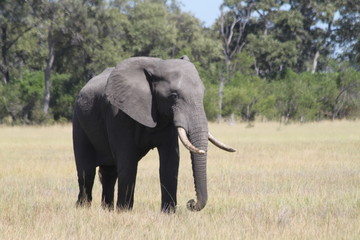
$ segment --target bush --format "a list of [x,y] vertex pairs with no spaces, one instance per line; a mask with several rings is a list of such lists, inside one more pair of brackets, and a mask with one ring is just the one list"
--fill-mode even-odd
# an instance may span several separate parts
[[[359,117],[360,111],[360,73],[351,68],[347,68],[343,72],[331,73],[317,73],[313,74],[306,72],[300,74],[290,71],[286,71],[281,78],[273,80],[269,82],[253,75],[244,75],[239,72],[224,86],[222,117],[228,117],[234,114],[240,117],[245,121],[253,121],[257,117],[265,118],[269,120],[300,121],[316,121],[324,119],[347,118],[354,118]],[[205,108],[210,120],[214,120],[218,112],[218,85],[212,85],[208,88],[205,100]]]
[[[12,122],[14,124],[18,124],[41,123],[46,120],[45,116],[42,112],[42,108],[43,84],[43,72],[24,72],[22,79],[15,79],[10,83],[6,85],[1,85],[0,88],[1,99],[0,102],[0,121]],[[10,121],[9,116],[11,119]]]
[[0,122],[8,124],[41,124],[53,121],[52,120],[52,114],[56,120],[61,119],[62,123],[64,119],[71,120],[73,103],[76,89],[73,87],[68,75],[60,74],[53,74],[52,77],[51,102],[50,107],[50,115],[45,115],[43,111],[44,79],[44,74],[42,71],[28,72],[26,71],[21,78],[15,79],[6,85],[0,85]]
[[229,84],[224,88],[223,116],[230,116],[234,114],[241,117],[243,121],[254,121],[256,115],[268,115],[270,111],[267,109],[271,109],[273,105],[273,99],[272,95],[268,91],[268,84],[262,79],[256,76],[246,76],[242,74],[238,73],[233,78]]
[[208,120],[212,121],[216,120],[218,113],[219,115],[218,100],[218,86],[214,85],[210,85],[206,87],[206,89],[204,99],[204,106],[206,114]]
[[50,105],[51,111],[54,117],[54,120],[64,122],[64,119],[71,120],[72,116],[73,106],[75,101],[75,97],[80,89],[82,85],[80,84],[74,84],[74,82],[70,75],[64,74],[55,74],[52,78],[51,100]]

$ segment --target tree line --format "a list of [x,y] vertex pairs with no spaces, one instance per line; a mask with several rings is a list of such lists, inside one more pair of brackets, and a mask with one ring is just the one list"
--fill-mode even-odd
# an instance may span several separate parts
[[196,66],[206,87],[205,106],[208,119],[213,120],[232,117],[248,121],[259,119],[293,121],[312,121],[326,119],[359,118],[360,94],[360,5],[352,0],[282,0],[224,0],[219,9],[219,17],[211,27],[205,27],[202,22],[191,14],[181,10],[181,1],[172,0],[0,0],[0,70],[1,74],[0,93],[0,123],[32,124],[56,121],[70,121],[76,94],[87,81],[107,67],[114,66],[123,59],[134,56],[149,56],[167,59],[187,55]]

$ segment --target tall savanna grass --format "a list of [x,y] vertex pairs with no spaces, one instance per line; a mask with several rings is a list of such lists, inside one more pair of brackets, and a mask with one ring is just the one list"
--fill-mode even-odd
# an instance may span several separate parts
[[211,131],[218,138],[237,149],[237,153],[225,153],[210,144],[208,154],[208,183],[209,199],[208,204],[203,211],[195,213],[186,210],[186,202],[195,197],[189,153],[182,147],[178,195],[178,208],[176,214],[168,215],[160,213],[160,186],[158,174],[159,163],[156,150],[151,151],[140,163],[138,171],[134,210],[130,212],[110,212],[102,210],[100,206],[101,185],[97,179],[94,186],[94,201],[89,209],[75,209],[75,202],[78,192],[76,172],[72,149],[71,126],[31,127],[0,127],[0,239],[262,239],[360,239],[360,122],[341,121],[303,124],[280,125],[276,123],[256,123],[251,129],[244,124],[210,124]]

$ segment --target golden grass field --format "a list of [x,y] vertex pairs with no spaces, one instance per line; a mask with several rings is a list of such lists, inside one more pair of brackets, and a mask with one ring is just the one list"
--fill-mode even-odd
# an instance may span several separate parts
[[360,122],[339,121],[303,124],[279,125],[279,123],[255,123],[255,127],[247,128],[245,124],[210,124],[210,129],[217,138],[236,148],[237,153],[226,153],[210,145],[208,155],[208,172],[209,198],[208,205],[200,212],[194,213],[186,209],[187,201],[195,197],[189,154],[182,147],[178,197],[178,211],[173,215],[160,214],[160,187],[159,182],[157,152],[153,150],[140,162],[138,171],[134,210],[130,212],[110,212],[102,210],[100,206],[101,187],[97,178],[94,188],[94,199],[91,209],[75,209],[75,203],[78,192],[77,180],[72,150],[71,125],[42,127],[0,127],[0,239],[220,239],[360,239]]

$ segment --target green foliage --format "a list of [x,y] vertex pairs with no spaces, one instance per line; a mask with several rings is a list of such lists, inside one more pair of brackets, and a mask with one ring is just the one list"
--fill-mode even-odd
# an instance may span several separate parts
[[272,83],[273,91],[276,101],[275,106],[277,118],[282,118],[287,122],[290,118],[303,121],[308,120],[314,120],[318,115],[320,111],[317,102],[317,95],[315,95],[316,87],[313,83],[316,83],[316,76],[307,73],[301,74],[297,74],[293,72],[289,71],[284,78],[279,80]]
[[255,114],[259,112],[258,108],[261,104],[262,99],[265,95],[263,91],[264,91],[265,82],[260,78],[256,76],[245,76],[241,74],[236,74],[230,84],[225,87],[224,92],[224,104],[223,115],[228,116],[233,113],[236,115],[241,116],[243,120],[247,121],[251,121],[255,119]]
[[175,43],[176,33],[176,29],[174,23],[170,21],[170,15],[165,5],[160,3],[152,3],[148,1],[141,1],[128,13],[131,15],[130,20],[131,27],[129,29],[129,38],[131,49],[135,56],[140,56],[167,57],[171,52],[172,47]]
[[272,79],[276,78],[279,74],[283,73],[286,69],[290,69],[294,68],[297,59],[296,42],[294,41],[290,41],[282,42],[268,35],[256,36],[251,33],[248,37],[249,43],[247,46],[247,50],[256,56],[256,70],[259,76]]
[[[0,71],[1,75],[0,92],[0,121],[12,124],[28,124],[49,122],[52,118],[56,121],[70,121],[76,94],[88,80],[108,67],[114,66],[123,59],[134,56],[151,56],[165,58],[177,58],[186,54],[196,67],[206,88],[204,103],[209,120],[215,120],[219,114],[229,118],[233,114],[245,121],[252,121],[257,118],[273,120],[313,121],[322,119],[355,118],[360,117],[359,28],[359,6],[350,0],[322,1],[230,0],[224,0],[217,21],[212,28],[205,28],[199,20],[189,13],[182,12],[180,1],[174,0],[86,0],[39,1],[35,0],[0,1]],[[44,69],[50,65],[50,115],[44,114]],[[223,99],[219,98],[219,79],[224,79]]]
[[46,120],[45,116],[42,111],[43,88],[44,78],[43,72],[25,72],[21,79],[13,79],[10,84],[0,86],[0,95],[2,96],[0,100],[0,119],[7,119],[8,123],[16,123],[14,124],[23,123],[41,123]]
[[13,84],[9,84],[7,85],[0,85],[0,116],[1,122],[2,122],[10,124],[17,121],[18,116],[20,115],[23,108],[23,104],[21,100],[19,99],[20,93],[18,86],[18,85]]
[[[360,73],[351,68],[341,73],[319,73],[313,74],[306,72],[299,74],[288,70],[282,77],[270,82],[265,81],[259,77],[239,74],[235,75],[229,84],[226,85],[224,91],[224,100],[222,113],[224,117],[229,117],[232,113],[240,117],[244,121],[252,121],[256,118],[265,118],[269,120],[279,120],[287,122],[291,120],[300,121],[316,121],[324,119],[331,119],[349,117],[353,118],[359,117],[360,101],[359,91],[360,81]],[[207,110],[211,109],[213,118],[216,110],[208,107]],[[212,86],[212,91],[214,95],[217,93]],[[212,102],[217,98],[208,97]],[[214,102],[213,107],[217,107]],[[207,106],[211,106],[207,102]]]
[[206,88],[204,99],[204,106],[207,118],[208,118],[208,120],[212,121],[216,120],[216,118],[219,112],[218,103],[218,99],[217,92],[218,90],[216,85],[208,85]]
[[333,118],[356,117],[359,113],[360,103],[359,98],[360,100],[360,72],[355,71],[352,67],[343,72],[341,72],[336,80],[337,88],[337,93],[336,97],[333,102]]
[[54,119],[57,121],[62,119],[66,119],[70,120],[72,118],[73,106],[75,101],[75,97],[77,93],[81,88],[81,83],[77,86],[73,86],[73,82],[69,74],[55,74],[53,77],[52,89],[51,93],[52,99],[50,105]]

